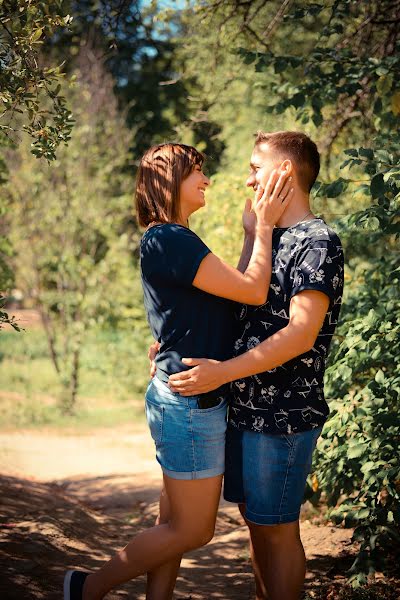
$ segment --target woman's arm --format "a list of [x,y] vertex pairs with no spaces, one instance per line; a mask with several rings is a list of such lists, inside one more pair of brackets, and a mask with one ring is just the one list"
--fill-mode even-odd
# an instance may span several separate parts
[[[193,282],[194,286],[211,294],[246,304],[260,305],[266,302],[270,282],[272,265],[272,237],[273,227],[286,208],[292,197],[291,179],[283,172],[279,177],[275,170],[271,175],[261,199],[256,197],[254,209],[257,219],[257,223],[251,257],[243,273],[227,264],[213,254],[208,254],[201,263]],[[250,242],[245,251],[250,254]]]

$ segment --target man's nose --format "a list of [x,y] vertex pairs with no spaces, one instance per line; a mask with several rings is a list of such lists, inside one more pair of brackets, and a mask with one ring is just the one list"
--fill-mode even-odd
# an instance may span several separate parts
[[246,181],[246,186],[249,187],[253,187],[256,181],[255,178],[254,174],[250,174]]

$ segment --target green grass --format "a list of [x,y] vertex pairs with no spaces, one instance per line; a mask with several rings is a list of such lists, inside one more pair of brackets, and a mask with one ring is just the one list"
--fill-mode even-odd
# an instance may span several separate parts
[[0,420],[3,428],[30,427],[45,425],[60,427],[96,427],[113,426],[143,419],[143,395],[148,382],[148,368],[147,349],[150,338],[141,332],[95,330],[87,335],[82,351],[79,393],[74,413],[70,416],[64,415],[60,408],[60,400],[62,393],[62,385],[50,359],[45,333],[40,327],[19,333],[11,331],[1,332],[0,369]]

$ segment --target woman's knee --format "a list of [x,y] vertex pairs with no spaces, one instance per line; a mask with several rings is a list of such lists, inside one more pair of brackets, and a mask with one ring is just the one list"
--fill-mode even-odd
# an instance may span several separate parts
[[201,528],[199,527],[194,528],[192,527],[181,527],[175,528],[176,534],[182,541],[183,548],[183,552],[188,552],[206,545],[212,540],[214,536],[215,524],[211,524]]

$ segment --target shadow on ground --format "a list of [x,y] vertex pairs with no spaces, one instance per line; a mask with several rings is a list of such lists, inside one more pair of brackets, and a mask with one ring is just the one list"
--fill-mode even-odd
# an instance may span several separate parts
[[[143,528],[153,524],[156,513],[159,489],[156,483],[149,485],[132,482],[131,474],[99,477],[78,477],[52,483],[44,483],[12,477],[0,477],[1,523],[0,600],[28,600],[35,599],[58,600],[62,598],[62,582],[65,569],[80,566],[90,570],[99,567],[104,560],[128,542],[130,538]],[[177,584],[175,597],[181,600],[206,600],[210,599],[247,600],[254,598],[252,576],[247,547],[247,534],[238,517],[235,507],[222,502],[214,540],[208,546],[187,555],[184,559]],[[337,595],[321,595],[321,590],[332,584],[339,586],[355,555],[349,541],[352,532],[330,527],[317,527],[306,521],[302,525],[302,533],[308,558],[307,598],[335,599]],[[141,577],[107,596],[109,600],[121,598],[143,600],[145,590],[145,578]]]

